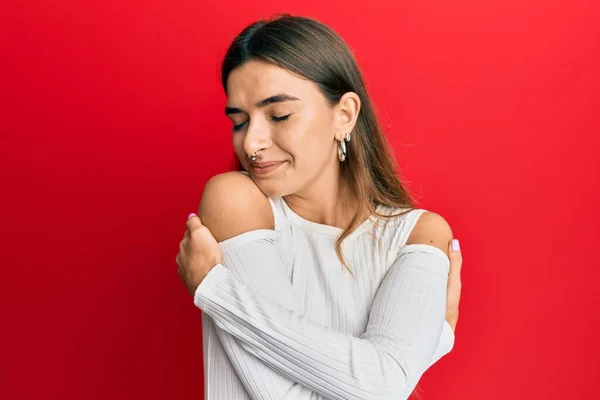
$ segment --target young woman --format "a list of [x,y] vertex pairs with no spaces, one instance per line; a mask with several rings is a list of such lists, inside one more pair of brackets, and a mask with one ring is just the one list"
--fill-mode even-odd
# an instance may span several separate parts
[[202,313],[206,399],[407,399],[425,370],[453,347],[460,294],[461,255],[448,223],[438,214],[415,208],[407,191],[402,185],[355,60],[344,41],[328,27],[310,18],[284,16],[249,25],[233,42],[222,65],[222,83],[227,95],[226,113],[233,123],[233,144],[242,170],[214,176],[205,187],[198,214],[190,215],[177,259],[178,272]]

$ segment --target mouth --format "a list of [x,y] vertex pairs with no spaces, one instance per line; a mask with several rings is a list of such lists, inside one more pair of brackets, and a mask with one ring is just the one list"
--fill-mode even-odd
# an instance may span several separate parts
[[278,168],[283,164],[283,162],[277,161],[272,161],[270,162],[251,163],[252,172],[257,175],[262,176],[269,174],[274,171]]

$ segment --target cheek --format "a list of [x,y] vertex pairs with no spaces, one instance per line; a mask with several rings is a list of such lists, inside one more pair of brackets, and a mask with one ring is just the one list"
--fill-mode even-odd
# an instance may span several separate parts
[[232,140],[234,151],[239,155],[242,150],[243,146],[243,137],[240,135],[238,135],[234,134],[233,136],[233,140]]
[[235,134],[234,132],[233,137],[233,148],[236,155],[243,162],[245,156],[244,147],[244,136],[241,134]]
[[321,164],[324,159],[329,158],[333,137],[333,126],[331,120],[325,115],[316,113],[313,117],[307,119],[302,129],[302,140],[298,144],[299,148],[303,149],[304,161],[313,164]]

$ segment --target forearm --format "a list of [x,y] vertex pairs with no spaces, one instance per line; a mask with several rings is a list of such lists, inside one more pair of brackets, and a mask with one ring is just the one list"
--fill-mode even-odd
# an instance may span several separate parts
[[[291,283],[280,261],[278,248],[275,242],[278,234],[269,230],[259,230],[240,235],[220,243],[223,254],[223,264],[238,281],[242,282],[257,295],[296,312],[297,307]],[[297,383],[281,374],[242,347],[242,343],[234,336],[225,330],[221,329],[217,323],[216,332],[231,363],[250,397],[255,400],[281,400],[292,391],[308,390],[300,387]]]

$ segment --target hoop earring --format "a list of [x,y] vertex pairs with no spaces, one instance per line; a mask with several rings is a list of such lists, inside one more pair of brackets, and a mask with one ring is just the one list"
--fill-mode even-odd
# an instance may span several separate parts
[[338,155],[340,162],[344,162],[346,160],[347,156],[347,149],[346,142],[349,142],[351,139],[351,133],[349,132],[345,138],[340,141],[338,141]]
[[345,140],[340,140],[342,141],[338,141],[338,155],[340,162],[344,162],[346,158],[347,154],[346,143],[345,145]]

